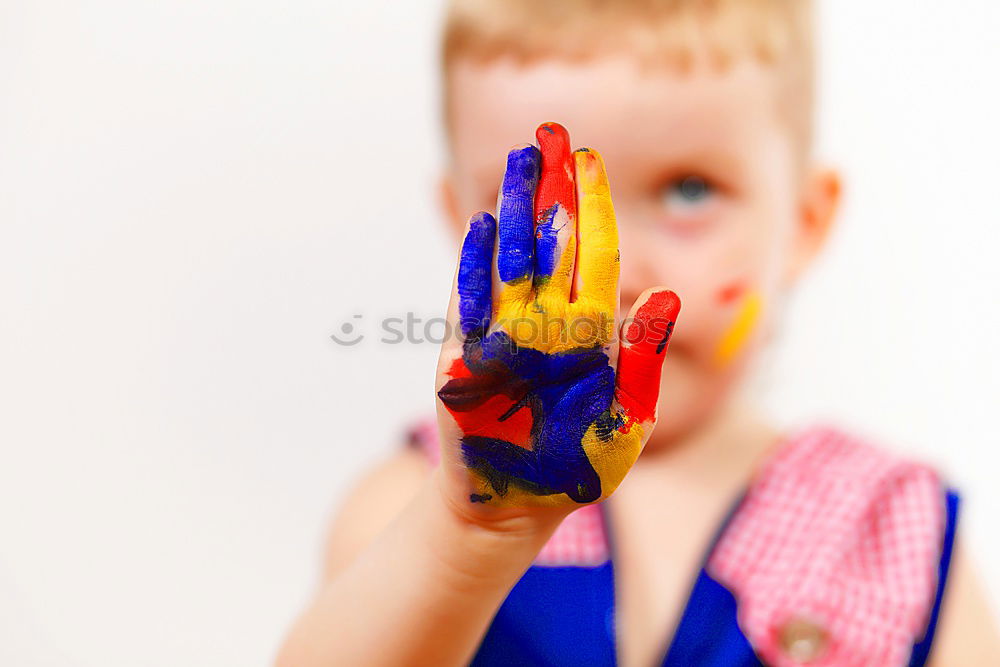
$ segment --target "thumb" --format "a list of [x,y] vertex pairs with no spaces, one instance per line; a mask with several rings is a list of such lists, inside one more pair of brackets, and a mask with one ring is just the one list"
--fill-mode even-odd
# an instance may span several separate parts
[[615,397],[625,414],[641,423],[655,423],[662,366],[668,344],[680,307],[680,300],[674,292],[662,287],[646,289],[636,300],[622,326],[618,359],[618,369]]

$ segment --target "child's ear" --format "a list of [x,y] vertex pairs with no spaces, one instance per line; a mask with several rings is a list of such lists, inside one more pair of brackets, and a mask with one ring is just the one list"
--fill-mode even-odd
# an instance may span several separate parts
[[439,182],[439,190],[440,204],[448,220],[448,226],[456,238],[460,238],[465,226],[466,221],[463,217],[460,206],[453,176],[449,170],[442,173]]
[[826,167],[813,167],[805,177],[801,193],[800,207],[792,256],[787,267],[786,280],[790,283],[795,282],[814,259],[826,243],[834,223],[841,199],[842,185],[840,175],[836,170]]

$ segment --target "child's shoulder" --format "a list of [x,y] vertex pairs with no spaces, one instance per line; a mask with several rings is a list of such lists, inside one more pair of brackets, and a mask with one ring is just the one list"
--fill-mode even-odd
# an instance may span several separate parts
[[754,486],[759,486],[762,482],[791,486],[810,486],[818,484],[821,488],[846,493],[873,493],[887,490],[906,482],[927,484],[939,490],[944,482],[939,472],[930,464],[905,455],[876,440],[828,423],[817,423],[791,430],[766,460],[757,473]]
[[868,656],[873,664],[899,664],[924,630],[948,562],[954,530],[956,500],[933,466],[905,457],[868,439],[829,425],[813,425],[790,433],[761,466],[706,565],[713,575],[738,597],[746,633],[761,653],[777,661],[781,653],[780,636],[797,619],[820,625],[829,639],[832,664],[840,664],[833,654]]
[[[772,555],[776,550],[806,568],[825,558],[839,566],[853,558],[874,554],[898,567],[927,573],[936,565],[945,531],[954,520],[958,497],[933,466],[897,452],[870,439],[828,424],[814,424],[791,431],[757,469],[713,557],[720,566],[733,554],[733,567],[744,568],[765,550]],[[922,575],[921,587],[929,583]]]

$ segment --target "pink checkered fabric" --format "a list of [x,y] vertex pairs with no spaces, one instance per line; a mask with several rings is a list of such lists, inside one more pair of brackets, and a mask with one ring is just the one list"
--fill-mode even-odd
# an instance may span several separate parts
[[568,566],[587,567],[603,564],[611,557],[604,526],[603,515],[598,505],[587,505],[576,510],[563,521],[537,556],[533,564],[537,566]]
[[815,667],[904,665],[914,642],[921,638],[932,606],[945,521],[944,492],[940,480],[931,468],[895,457],[832,428],[815,427],[791,437],[761,469],[708,561],[707,572],[731,591],[737,600],[739,626],[765,663],[779,667],[803,664],[791,656],[783,631],[791,621],[806,622],[821,630],[824,637],[822,653],[807,663]]
[[[807,663],[812,667],[904,665],[914,642],[921,638],[932,606],[945,521],[943,484],[931,468],[899,458],[830,427],[814,426],[791,433],[759,468],[747,492],[709,558],[706,570],[736,596],[739,626],[763,661],[777,667],[803,664],[791,655],[782,632],[790,621],[802,621],[820,629],[824,637],[822,653]],[[600,565],[610,557],[601,510],[593,504],[577,510],[565,520],[536,559],[535,565],[552,566]],[[436,426],[430,421],[411,430],[411,442],[436,463],[439,457]]]

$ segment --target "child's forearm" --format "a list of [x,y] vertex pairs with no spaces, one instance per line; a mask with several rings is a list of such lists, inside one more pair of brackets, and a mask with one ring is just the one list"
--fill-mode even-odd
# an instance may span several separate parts
[[468,663],[498,607],[557,526],[562,516],[521,516],[490,523],[465,517],[460,508],[451,507],[440,490],[436,474],[394,522],[347,568],[325,586],[292,631],[279,657],[279,664],[298,667],[317,665],[390,665],[413,664],[456,665]]

